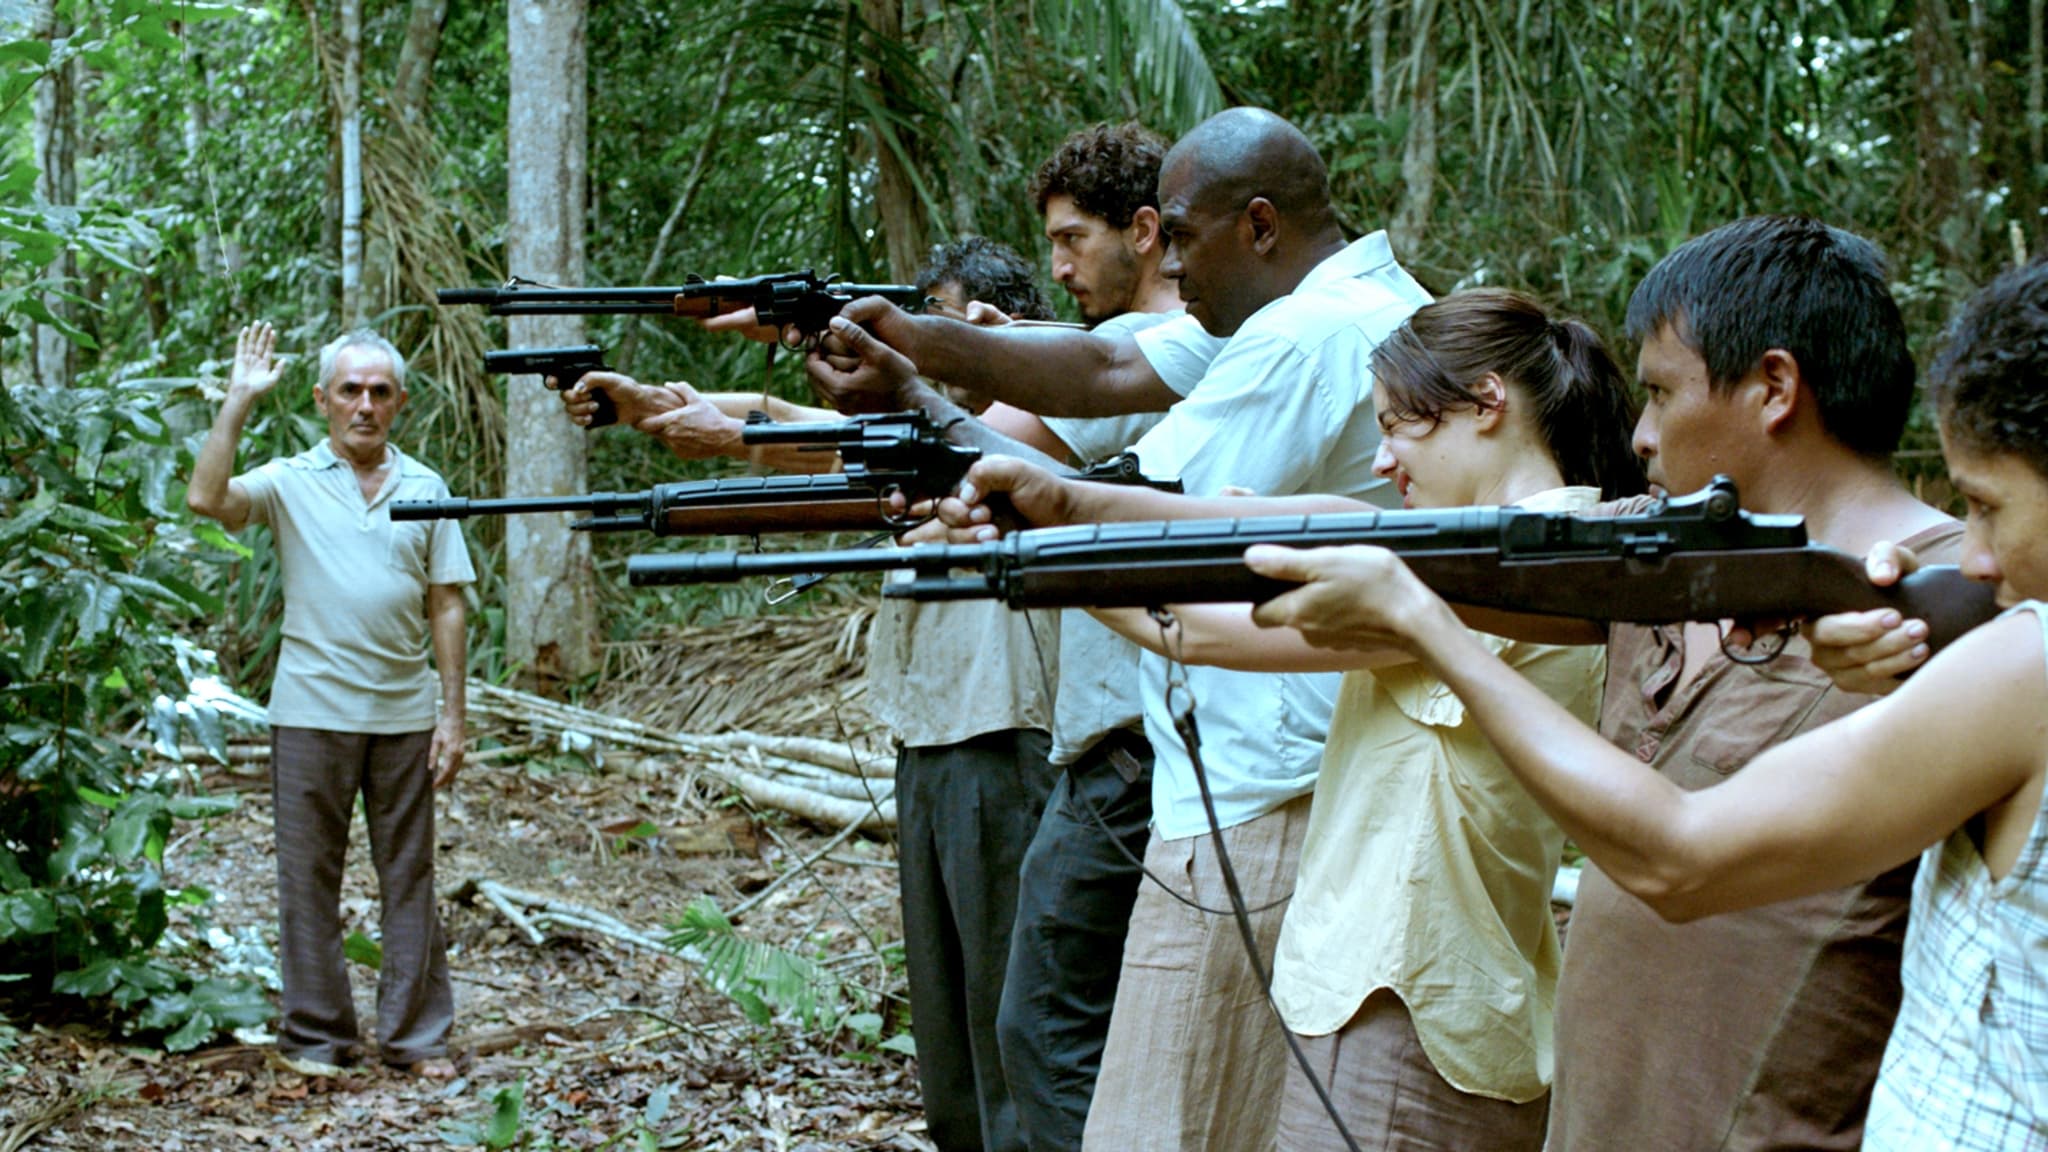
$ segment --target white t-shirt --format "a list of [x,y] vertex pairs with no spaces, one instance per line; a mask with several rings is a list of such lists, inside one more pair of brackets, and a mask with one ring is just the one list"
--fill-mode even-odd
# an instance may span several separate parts
[[[1141,650],[1080,609],[1061,612],[1059,685],[1055,701],[1051,763],[1062,766],[1073,764],[1101,739],[1117,729],[1142,729],[1143,708],[1138,683]],[[1182,311],[1167,313],[1123,313],[1096,326],[1095,333],[1114,336],[1162,328],[1172,329],[1154,343],[1158,358],[1148,355],[1148,361],[1169,387],[1185,397],[1226,342],[1205,332]],[[1083,468],[1111,458],[1128,449],[1167,416],[1165,411],[1101,418],[1045,418],[1046,425],[1067,444]],[[1153,471],[1141,455],[1138,464],[1150,475]]]
[[426,601],[427,586],[473,583],[475,574],[456,520],[391,522],[391,501],[442,499],[450,494],[438,473],[389,446],[390,474],[373,500],[364,501],[354,470],[324,440],[297,456],[275,459],[235,478],[251,501],[250,521],[272,527],[284,580],[285,610],[277,668],[268,709],[272,725],[357,733],[384,734],[423,731],[434,726],[440,683],[432,663]]
[[[1394,492],[1370,470],[1380,436],[1371,401],[1370,357],[1373,349],[1431,297],[1395,260],[1383,231],[1354,242],[1312,269],[1294,291],[1254,313],[1213,360],[1198,386],[1134,447],[1149,476],[1179,476],[1190,494],[1213,495],[1228,485],[1248,488],[1261,497],[1323,492],[1390,504]],[[1193,666],[1187,671],[1203,742],[1202,753],[1222,826],[1229,827],[1256,818],[1312,790],[1341,677],[1336,674],[1269,674]],[[1158,757],[1154,772],[1154,821],[1163,838],[1181,839],[1208,830],[1192,768],[1166,706],[1166,660],[1147,652],[1140,665],[1148,735]],[[1150,360],[1169,324],[1139,331],[1135,338]]]

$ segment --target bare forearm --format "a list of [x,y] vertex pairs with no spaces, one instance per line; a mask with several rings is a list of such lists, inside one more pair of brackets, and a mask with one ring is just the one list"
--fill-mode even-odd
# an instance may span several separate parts
[[986,328],[943,317],[914,317],[910,346],[902,349],[917,365],[921,375],[975,391],[1042,416],[1092,417],[1165,410],[1179,397],[1157,377],[1131,337],[1112,338],[1066,328],[1002,327]]
[[254,398],[230,390],[197,455],[188,488],[187,505],[195,513],[221,521],[231,529],[239,529],[246,522],[247,507],[236,508],[232,497],[231,486],[239,440]]
[[466,612],[460,587],[452,585],[430,586],[430,635],[441,686],[443,717],[466,717]]
[[1071,490],[1071,523],[1093,523],[1119,521],[1217,519],[1365,511],[1373,507],[1338,495],[1308,495],[1283,497],[1204,497],[1165,492],[1150,488],[1077,482]]
[[1298,630],[1260,627],[1253,622],[1246,604],[1194,604],[1172,606],[1172,624],[1165,631],[1144,609],[1089,609],[1090,613],[1105,626],[1147,650],[1195,665],[1213,666],[1242,671],[1286,673],[1339,672],[1406,662],[1413,658],[1392,648],[1372,653],[1319,648],[1309,645]]
[[938,390],[921,379],[913,382],[902,391],[905,401],[923,412],[934,425],[945,430],[947,438],[956,443],[977,448],[987,455],[1005,455],[1021,458],[1058,475],[1073,475],[1076,471],[1064,460],[1056,458],[979,420]]

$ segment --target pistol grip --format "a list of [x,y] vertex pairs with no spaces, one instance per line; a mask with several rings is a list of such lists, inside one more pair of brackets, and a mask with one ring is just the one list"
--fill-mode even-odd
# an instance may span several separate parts
[[607,392],[601,389],[592,389],[590,394],[597,406],[588,426],[591,430],[618,423],[617,408]]

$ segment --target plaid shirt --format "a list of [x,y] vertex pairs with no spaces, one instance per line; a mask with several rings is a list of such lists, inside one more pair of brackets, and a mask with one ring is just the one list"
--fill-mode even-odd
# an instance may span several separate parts
[[[1925,853],[1915,889],[1903,969],[1904,998],[1876,1085],[1865,1130],[1865,1152],[1998,1152],[2048,1149],[2048,804],[2044,804],[2011,872],[1993,881],[1968,831],[1961,828]],[[2048,604],[2031,600],[2013,611],[2032,610],[2040,621],[2048,645]]]

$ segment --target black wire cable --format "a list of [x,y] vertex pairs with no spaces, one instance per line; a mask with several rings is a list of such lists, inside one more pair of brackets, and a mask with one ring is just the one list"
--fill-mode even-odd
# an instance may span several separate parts
[[[1200,749],[1200,736],[1194,713],[1195,699],[1186,682],[1179,646],[1168,635],[1174,616],[1164,609],[1148,609],[1148,613],[1160,627],[1162,644],[1169,660],[1166,702],[1193,768],[1233,916],[1264,999],[1271,1010],[1303,1075],[1350,1152],[1362,1152],[1334,1104],[1324,1083],[1317,1077],[1298,1038],[1286,1024],[1271,993],[1271,973],[1261,957],[1243,894],[1226,846]],[[1176,692],[1187,701],[1177,713],[1172,708]]]

